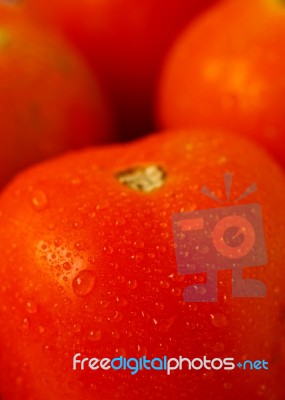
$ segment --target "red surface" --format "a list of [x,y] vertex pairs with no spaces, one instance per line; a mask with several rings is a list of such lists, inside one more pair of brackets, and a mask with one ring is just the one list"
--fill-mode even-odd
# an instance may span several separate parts
[[[150,137],[129,145],[87,150],[44,163],[20,175],[4,192],[0,201],[0,263],[1,267],[0,306],[0,361],[1,365],[0,388],[6,400],[73,400],[154,398],[165,399],[228,399],[284,399],[283,375],[285,366],[284,341],[284,284],[285,280],[284,259],[285,194],[283,173],[261,149],[239,139],[212,132],[175,132]],[[177,272],[170,216],[175,212],[212,208],[220,205],[200,193],[200,188],[206,184],[222,201],[226,201],[223,180],[224,171],[235,173],[230,199],[236,199],[255,180],[259,190],[240,204],[257,203],[261,204],[269,264],[245,270],[245,276],[261,279],[267,285],[267,297],[259,299],[231,297],[231,274],[227,271],[220,274],[218,303],[184,303],[182,293],[186,285],[204,282],[205,274],[181,277]],[[252,359],[267,360],[270,366],[269,371],[175,371],[169,376],[160,371],[142,372],[132,376],[129,371],[71,371],[73,355],[79,352],[88,357],[144,356],[161,357],[233,357],[237,360]],[[118,181],[123,171],[158,165],[166,174],[160,187],[148,193],[132,189]]]

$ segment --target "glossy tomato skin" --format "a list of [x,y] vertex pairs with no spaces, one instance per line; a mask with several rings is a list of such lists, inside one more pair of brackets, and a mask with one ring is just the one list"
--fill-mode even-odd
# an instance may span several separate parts
[[[0,366],[0,388],[5,400],[43,400],[49,398],[54,400],[158,398],[163,399],[192,398],[196,400],[224,398],[240,399],[246,391],[250,399],[269,398],[284,399],[282,376],[284,369],[284,267],[284,174],[262,150],[238,138],[231,141],[226,134],[207,132],[174,131],[154,135],[134,143],[72,153],[28,170],[15,179],[0,197]],[[269,265],[247,269],[244,276],[260,278],[267,286],[266,298],[231,298],[231,273],[222,272],[219,279],[219,297],[217,303],[187,303],[183,301],[183,290],[187,285],[204,282],[205,275],[179,276],[175,259],[171,219],[172,213],[219,207],[217,203],[201,194],[199,189],[206,184],[225,203],[223,176],[225,172],[235,173],[231,194],[231,204],[254,180],[259,190],[240,204],[260,203],[262,210]],[[72,359],[77,352],[83,357],[112,358],[122,355],[128,357],[198,357],[267,360],[271,370],[249,371],[174,371],[170,376],[163,371],[141,371],[134,375],[127,371],[72,371]]]
[[252,138],[264,146],[284,165],[284,134],[285,130],[284,113],[284,92],[285,88],[284,71],[285,8],[284,3],[276,0],[229,0],[221,3],[207,12],[194,24],[188,27],[177,41],[167,58],[159,86],[157,104],[159,125],[169,128],[181,127],[224,129]]
[[110,107],[98,83],[83,59],[56,36],[32,22],[25,13],[14,8],[0,5],[0,73],[2,77],[0,81],[0,186],[21,169],[33,163],[62,152],[96,143],[106,142],[113,136]]
[[94,1],[86,0],[41,0],[26,0],[23,3],[36,19],[43,19],[66,36],[76,46],[95,68],[101,72],[101,76],[105,81],[109,88],[110,95],[117,113],[117,119],[122,138],[130,138],[150,131],[153,127],[153,114],[152,105],[155,85],[161,63],[169,47],[176,36],[186,24],[207,7],[218,2],[218,0],[180,0],[176,2],[172,0],[136,0],[98,0]]

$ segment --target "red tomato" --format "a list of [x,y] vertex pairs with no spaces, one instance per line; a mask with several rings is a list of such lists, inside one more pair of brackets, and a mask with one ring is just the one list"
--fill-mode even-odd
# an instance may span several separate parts
[[[284,243],[285,217],[284,174],[262,150],[238,138],[229,139],[227,135],[210,132],[173,131],[126,145],[117,145],[100,149],[89,149],[46,162],[23,173],[6,189],[0,200],[0,366],[0,388],[5,400],[35,400],[154,399],[242,399],[284,399],[285,341],[284,309],[285,272],[284,265],[285,252]],[[219,272],[218,302],[184,302],[183,291],[187,286],[204,284],[206,277],[205,273],[185,276],[179,274],[175,256],[171,220],[173,213],[214,208],[218,213],[220,205],[200,193],[200,188],[206,184],[222,202],[227,202],[222,178],[225,172],[235,173],[230,197],[231,205],[254,180],[259,191],[240,201],[240,205],[259,203],[262,208],[268,263],[263,266],[245,268],[244,276],[262,280],[267,288],[266,298],[233,298],[230,271]],[[246,359],[268,361],[269,370],[261,369],[257,371],[235,369],[230,371],[219,370],[175,370],[168,376],[164,370],[140,371],[132,375],[130,370],[79,370],[72,370],[73,356],[78,353],[78,358],[148,357],[196,357],[209,359],[234,357],[236,363]]]
[[100,70],[102,77],[109,86],[109,91],[117,112],[117,120],[123,137],[132,137],[136,134],[141,134],[153,129],[152,114],[152,105],[155,83],[162,60],[175,37],[186,24],[191,19],[204,9],[219,0],[181,0],[177,1],[169,0],[98,0],[94,1],[86,0],[25,0],[27,7],[37,19],[44,18],[76,45],[95,68]]
[[1,5],[0,10],[0,156],[1,163],[0,186],[22,168],[35,162],[64,151],[94,143],[106,142],[112,135],[109,108],[97,81],[81,58],[55,36],[32,23],[25,14]]
[[285,84],[284,74],[285,64],[285,9],[284,2],[275,0],[229,0],[222,3],[205,14],[187,29],[177,41],[166,62],[164,71],[162,75],[158,99],[158,117],[161,126],[169,128],[177,127],[208,128],[223,129],[247,136],[262,144],[284,165],[285,140],[285,104],[284,100]]

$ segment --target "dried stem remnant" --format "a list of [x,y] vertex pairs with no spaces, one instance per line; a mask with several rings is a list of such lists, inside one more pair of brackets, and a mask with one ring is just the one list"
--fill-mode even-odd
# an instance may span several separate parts
[[160,166],[154,165],[148,165],[150,166],[132,168],[125,171],[119,172],[116,176],[119,181],[123,184],[134,190],[135,190],[147,193],[151,192],[156,189],[162,187],[164,183],[166,178],[166,174],[164,170]]

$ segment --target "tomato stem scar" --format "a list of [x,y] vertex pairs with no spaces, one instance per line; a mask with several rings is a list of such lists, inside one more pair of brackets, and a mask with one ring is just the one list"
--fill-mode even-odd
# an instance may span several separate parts
[[125,185],[134,190],[143,192],[148,193],[163,186],[166,178],[166,173],[163,168],[157,165],[150,165],[143,167],[136,167],[125,170],[120,172],[116,174],[116,178],[117,178],[119,182]]

